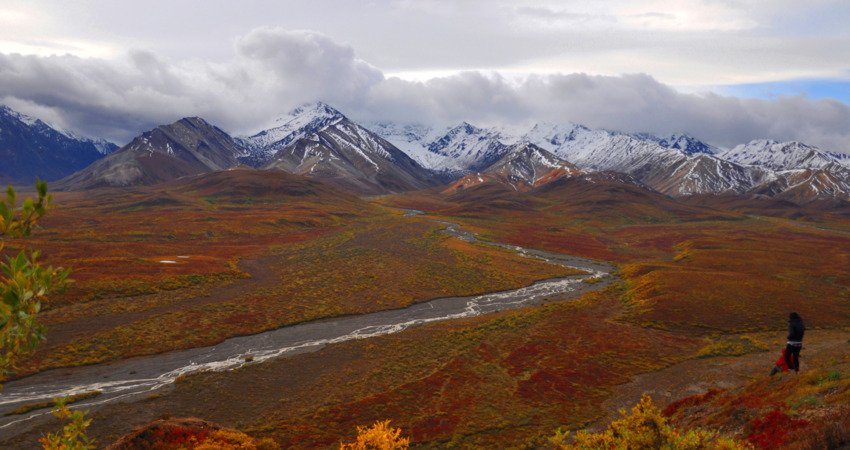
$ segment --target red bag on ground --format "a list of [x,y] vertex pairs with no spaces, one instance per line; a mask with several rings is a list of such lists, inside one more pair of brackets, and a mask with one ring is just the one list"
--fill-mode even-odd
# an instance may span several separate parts
[[786,349],[782,349],[782,353],[779,359],[777,360],[776,365],[777,367],[781,368],[783,372],[788,372],[789,370],[785,359],[785,355]]

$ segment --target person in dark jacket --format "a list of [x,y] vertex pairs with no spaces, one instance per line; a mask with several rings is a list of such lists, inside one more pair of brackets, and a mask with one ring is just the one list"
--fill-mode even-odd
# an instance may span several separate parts
[[801,317],[795,312],[791,312],[789,318],[789,323],[786,350],[784,354],[785,359],[788,369],[797,372],[799,371],[799,355],[802,348],[802,343],[805,330],[805,326]]

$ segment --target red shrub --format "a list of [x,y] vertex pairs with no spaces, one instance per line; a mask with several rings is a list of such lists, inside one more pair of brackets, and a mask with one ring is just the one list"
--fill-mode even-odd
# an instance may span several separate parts
[[808,425],[808,421],[804,420],[793,420],[786,414],[776,409],[763,418],[754,418],[749,425],[752,433],[746,439],[757,448],[769,449],[779,447],[783,442],[785,435],[791,431],[798,430],[804,428]]
[[671,417],[678,413],[682,408],[690,408],[694,406],[702,404],[709,401],[722,391],[716,389],[712,389],[702,394],[698,394],[675,401],[666,406],[662,411],[662,415],[666,417]]

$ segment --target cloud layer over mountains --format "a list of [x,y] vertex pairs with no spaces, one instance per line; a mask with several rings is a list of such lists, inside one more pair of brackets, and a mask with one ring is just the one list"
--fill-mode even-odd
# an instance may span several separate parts
[[248,133],[268,126],[271,120],[304,103],[320,100],[329,103],[357,121],[390,120],[449,125],[463,120],[482,125],[568,121],[593,127],[628,132],[685,132],[716,145],[728,147],[757,138],[804,141],[834,152],[850,153],[850,106],[834,99],[811,100],[801,96],[781,97],[773,101],[679,92],[647,75],[593,76],[579,73],[529,76],[517,79],[493,73],[469,72],[418,82],[385,76],[382,70],[358,58],[354,48],[317,32],[260,27],[234,40],[234,55],[228,62],[194,60],[172,61],[150,51],[132,51],[114,60],[75,57],[0,54],[0,103],[87,135],[109,138],[122,145],[141,132],[186,116],[201,116],[232,133]]

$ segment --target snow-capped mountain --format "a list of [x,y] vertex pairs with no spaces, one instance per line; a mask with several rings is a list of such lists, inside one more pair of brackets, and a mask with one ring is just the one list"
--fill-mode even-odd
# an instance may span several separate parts
[[486,129],[476,127],[465,122],[453,127],[445,128],[434,128],[415,124],[407,125],[380,122],[367,124],[366,127],[404,151],[421,165],[437,174],[445,181],[454,180],[463,175],[483,170],[508,153],[511,144],[518,140],[513,137],[504,135],[500,130],[493,128]]
[[[410,151],[428,167],[444,174],[449,167],[452,174],[472,173],[476,176],[464,178],[463,183],[475,183],[480,172],[482,180],[487,180],[483,168],[507,154],[512,145],[525,142],[534,144],[573,164],[582,171],[611,171],[623,173],[661,193],[674,197],[707,193],[746,193],[756,190],[777,195],[802,183],[800,175],[784,174],[785,170],[815,169],[828,171],[827,167],[841,167],[841,159],[805,144],[758,141],[725,152],[688,135],[676,134],[662,136],[643,133],[629,134],[590,129],[581,125],[544,123],[534,125],[529,129],[481,128],[465,123],[443,132],[416,125],[395,125],[383,123],[375,126],[378,134]],[[814,186],[810,191],[818,191],[820,196],[843,192],[841,183],[835,183],[835,189]],[[826,183],[843,178],[841,173],[825,174]]]
[[500,141],[501,136],[497,131],[479,128],[464,122],[459,125],[450,129],[438,139],[429,143],[427,148],[429,152],[445,157],[442,164],[431,169],[443,172],[471,172],[486,168],[507,154],[511,149]]
[[340,112],[321,102],[305,105],[294,110],[288,114],[277,119],[273,128],[261,131],[249,137],[243,137],[235,139],[246,149],[245,155],[240,158],[244,163],[258,167],[268,162],[280,150],[288,146],[298,139],[316,134],[323,129],[346,118]]
[[663,147],[680,150],[689,155],[700,154],[715,154],[719,152],[719,148],[703,142],[689,135],[680,133],[675,133],[668,135],[657,135],[646,133],[637,133],[630,136],[640,140],[654,142]]
[[[525,142],[534,144],[575,165],[582,170],[612,170],[630,174],[645,182],[644,178],[663,178],[659,174],[664,168],[679,165],[693,155],[711,154],[717,149],[690,136],[679,134],[662,137],[647,134],[631,135],[600,130],[593,130],[583,126],[569,123],[559,124],[545,123],[537,124],[529,129],[481,128],[465,123],[439,133],[430,128],[416,125],[397,125],[379,123],[370,125],[378,134],[408,152],[426,167],[439,173],[455,175],[480,172],[508,153],[512,145]],[[729,189],[708,182],[695,184],[689,189]],[[672,196],[680,192],[670,192]]]
[[15,111],[0,104],[0,159],[3,163],[0,167],[0,180],[31,183],[35,177],[50,181],[61,178],[83,168],[116,149],[117,145],[107,141],[79,137],[67,130],[52,126],[41,120]]
[[369,130],[391,143],[416,161],[423,167],[431,170],[448,164],[446,156],[428,151],[429,144],[436,141],[445,135],[447,130],[416,124],[401,124],[393,122],[371,122],[364,125]]
[[813,146],[798,142],[779,142],[771,140],[754,140],[746,144],[742,144],[717,155],[721,158],[744,165],[757,166],[773,170],[821,169],[834,163],[842,164],[841,160],[834,155]]
[[554,153],[560,157],[581,166],[577,161],[587,159],[588,155],[601,152],[605,148],[610,147],[609,143],[615,133],[602,130],[592,130],[584,126],[568,123],[561,124],[544,123],[535,125],[530,129],[516,139],[524,140],[533,143]]
[[[662,193],[675,197],[697,194],[714,193],[731,193],[742,194],[765,182],[773,180],[775,175],[770,171],[758,168],[743,166],[708,154],[696,154],[677,158],[669,165],[660,165],[657,169],[641,174],[640,180]],[[653,167],[650,163],[645,169]]]
[[773,196],[786,195],[800,201],[834,196],[850,198],[846,183],[850,169],[850,156],[832,154],[806,144],[794,142],[755,141],[724,151],[684,134],[656,135],[642,133],[632,134],[592,129],[572,123],[541,123],[530,126],[480,128],[466,122],[447,128],[376,121],[363,127],[324,103],[306,105],[278,119],[275,126],[248,137],[233,139],[220,130],[199,133],[203,138],[192,138],[202,119],[185,119],[169,126],[174,129],[147,132],[74,181],[71,186],[146,184],[190,174],[233,167],[240,162],[267,169],[275,169],[321,179],[359,193],[381,193],[405,191],[458,181],[461,187],[493,180],[515,191],[537,187],[549,172],[561,177],[579,172],[619,172],[661,193],[674,197],[707,193],[761,193]]
[[483,183],[497,183],[517,191],[524,192],[564,177],[570,177],[581,173],[575,166],[551,153],[533,144],[525,142],[508,147],[507,153],[494,163],[480,172],[466,175],[448,187],[444,192],[453,193]]
[[777,172],[774,179],[755,188],[752,192],[791,201],[798,204],[804,204],[819,200],[843,199],[850,200],[850,168],[842,165],[837,162],[833,162],[823,167],[815,169],[797,169]]
[[[352,189],[361,193],[378,194],[424,188],[438,184],[435,176],[398,148],[375,134],[346,118],[342,114],[323,105],[321,109],[323,119],[318,120],[313,107],[296,110],[288,123],[306,123],[305,127],[293,131],[285,137],[299,136],[278,150],[270,160],[260,167],[264,169],[276,169],[311,177],[320,178],[345,189]],[[275,148],[283,141],[279,140],[269,144]],[[317,123],[325,125],[317,130],[313,127]],[[268,152],[264,147],[257,147],[262,152]]]
[[691,137],[683,135],[672,135],[664,138],[646,134],[632,135],[589,129],[583,125],[568,124],[538,124],[522,135],[514,139],[533,143],[574,164],[583,171],[614,171],[627,174],[664,194],[675,196],[712,192],[743,192],[749,190],[765,176],[759,171],[742,167],[736,164],[723,161],[711,154],[714,148]]
[[162,125],[135,138],[128,144],[85,168],[59,181],[56,185],[62,189],[74,190],[108,186],[148,185],[171,180],[184,176],[231,168],[239,164],[238,157],[244,153],[244,149],[222,130],[197,117],[182,119],[169,125]]
[[850,167],[850,154],[839,153],[835,152],[827,152],[827,153],[838,161],[838,162],[847,167]]

